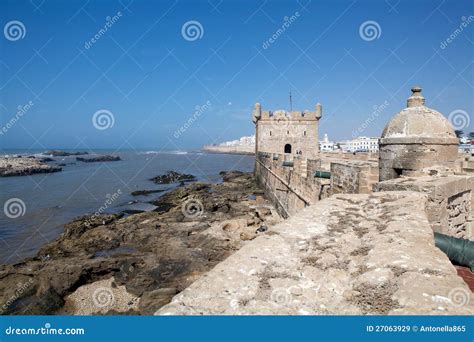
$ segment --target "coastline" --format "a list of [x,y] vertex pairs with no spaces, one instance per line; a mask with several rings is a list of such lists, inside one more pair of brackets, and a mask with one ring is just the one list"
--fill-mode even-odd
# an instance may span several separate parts
[[[258,235],[267,233],[269,227],[281,220],[273,206],[262,197],[263,192],[256,184],[253,174],[236,171],[221,172],[222,183],[206,183],[196,182],[177,188],[150,202],[158,208],[153,211],[128,215],[118,214],[88,215],[77,218],[64,226],[64,233],[54,241],[43,246],[36,256],[11,265],[0,265],[0,302],[9,304],[0,308],[1,314],[112,314],[123,313],[136,315],[153,313],[205,273]],[[103,295],[110,300],[103,304]]]
[[255,155],[255,147],[253,146],[230,146],[210,145],[207,145],[203,146],[202,151],[208,153],[230,154],[247,155]]

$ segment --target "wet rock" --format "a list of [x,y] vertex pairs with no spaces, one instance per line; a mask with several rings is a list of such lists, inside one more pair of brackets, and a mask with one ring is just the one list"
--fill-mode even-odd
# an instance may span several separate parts
[[44,151],[43,155],[49,155],[55,157],[62,157],[71,156],[82,155],[86,155],[89,153],[87,152],[68,152],[60,150],[50,150],[45,152]]
[[57,166],[48,165],[37,159],[28,157],[4,157],[0,159],[0,177],[17,176],[22,176],[35,174],[40,173],[48,173],[57,172],[62,170],[62,168]]
[[106,162],[115,161],[119,161],[122,159],[118,156],[106,155],[102,156],[94,157],[90,158],[76,157],[76,160],[79,161],[88,163],[95,162]]
[[195,176],[194,176],[190,174],[183,174],[173,171],[169,171],[165,173],[165,174],[157,176],[151,179],[150,180],[158,184],[168,184],[172,183],[183,182],[183,186],[185,181],[191,181],[195,180]]
[[134,191],[130,194],[133,196],[148,196],[150,194],[163,192],[166,190],[160,189],[156,190],[140,190]]

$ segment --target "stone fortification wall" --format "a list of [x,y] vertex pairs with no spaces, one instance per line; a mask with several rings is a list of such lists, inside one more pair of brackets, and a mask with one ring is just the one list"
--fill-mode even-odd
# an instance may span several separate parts
[[304,207],[315,203],[328,192],[329,180],[315,178],[314,173],[318,170],[320,164],[318,160],[308,160],[294,156],[287,156],[283,154],[276,154],[259,152],[256,157],[256,163],[255,172],[258,182],[265,190],[267,195],[272,201],[282,215],[282,216],[287,217],[294,214]]
[[330,193],[333,194],[344,193],[349,194],[366,193],[370,193],[374,184],[378,182],[379,175],[378,172],[378,164],[375,162],[343,161],[345,162],[334,162],[330,163],[331,177]]
[[[266,194],[279,209],[280,213],[285,217],[291,216],[307,205],[314,204],[320,200],[336,193],[370,193],[374,184],[378,181],[378,166],[376,161],[365,161],[331,158],[329,162],[324,159],[307,159],[297,156],[259,152],[256,157],[256,164],[255,173],[258,181],[265,190]],[[316,171],[330,171],[331,178],[315,177]]]

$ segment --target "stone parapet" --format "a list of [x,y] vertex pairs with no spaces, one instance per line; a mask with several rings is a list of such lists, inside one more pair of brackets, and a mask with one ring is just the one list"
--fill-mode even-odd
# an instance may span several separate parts
[[375,162],[347,161],[342,162],[333,162],[330,164],[331,176],[331,183],[330,190],[331,194],[335,194],[344,193],[348,194],[365,193],[370,193],[374,184],[378,182],[379,175],[378,172],[378,164]]
[[470,176],[457,176],[453,175],[444,177],[427,176],[419,177],[404,177],[381,182],[375,185],[375,191],[416,191],[424,193],[428,195],[428,200],[426,206],[427,215],[432,228],[436,232],[457,237],[474,240],[474,231],[472,225],[472,213],[474,213],[474,177]]
[[435,247],[433,234],[425,212],[427,196],[421,192],[388,192],[358,195],[335,195],[308,207],[251,241],[175,297],[172,302],[159,310],[157,315],[358,315],[363,314],[418,315],[474,315],[474,297],[444,253]]

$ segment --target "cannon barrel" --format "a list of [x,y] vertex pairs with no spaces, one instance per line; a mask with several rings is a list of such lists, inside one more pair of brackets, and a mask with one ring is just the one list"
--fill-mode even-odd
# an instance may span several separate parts
[[435,245],[446,254],[451,261],[457,264],[462,266],[466,266],[470,268],[471,272],[474,272],[474,241],[454,237],[434,232],[434,236],[435,240]]
[[317,178],[323,178],[330,179],[331,177],[331,173],[326,171],[317,171],[314,173],[314,177]]

